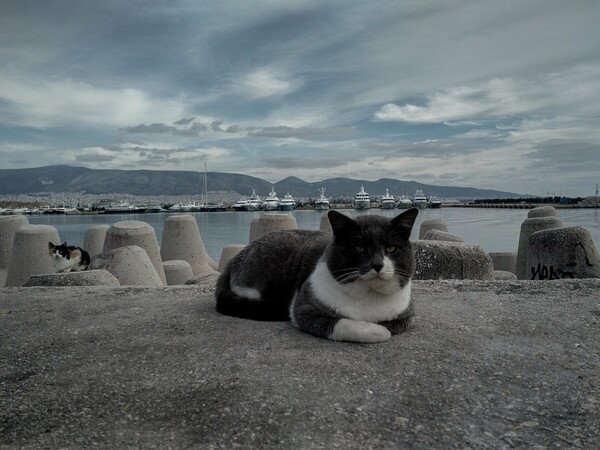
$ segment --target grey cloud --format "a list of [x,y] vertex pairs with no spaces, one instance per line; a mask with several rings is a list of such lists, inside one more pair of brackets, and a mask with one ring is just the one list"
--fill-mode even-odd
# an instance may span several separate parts
[[172,122],[176,125],[187,125],[194,121],[195,117],[190,117],[192,118],[182,118],[174,122]]
[[562,169],[570,168],[572,170],[576,168],[584,170],[596,170],[600,169],[600,146],[592,143],[581,140],[556,139],[543,142],[536,145],[533,151],[529,152],[524,155],[532,161],[527,165],[530,167],[544,167]]
[[155,123],[150,125],[141,124],[136,126],[131,127],[127,127],[122,130],[128,133],[134,134],[138,133],[153,134],[160,134],[172,132],[177,130],[177,128],[160,123]]
[[75,160],[78,162],[83,162],[87,163],[94,162],[106,162],[114,160],[116,157],[114,156],[98,154],[83,154],[75,156]]
[[353,130],[341,128],[325,128],[303,127],[298,128],[287,126],[274,126],[260,129],[251,133],[251,136],[260,137],[264,137],[284,139],[286,138],[311,139],[319,139],[329,137],[345,136],[351,134]]
[[446,159],[480,152],[481,148],[468,142],[429,141],[421,143],[393,143],[373,144],[366,147],[365,149],[371,155],[384,156],[407,157],[433,158]]
[[349,158],[336,158],[332,157],[322,158],[305,158],[289,156],[268,156],[262,159],[265,166],[280,169],[288,169],[299,168],[303,169],[320,168],[328,168],[337,167],[345,165]]

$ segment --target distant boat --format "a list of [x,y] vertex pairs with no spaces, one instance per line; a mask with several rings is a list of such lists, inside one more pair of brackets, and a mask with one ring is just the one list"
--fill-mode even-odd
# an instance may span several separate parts
[[383,209],[394,209],[396,206],[395,200],[393,196],[389,194],[389,190],[387,188],[384,196],[382,196],[380,203],[380,208]]
[[325,195],[325,188],[320,188],[319,191],[319,195],[316,200],[315,203],[315,208],[317,211],[328,210],[330,209],[330,204],[328,200]]
[[108,204],[108,205],[104,207],[104,214],[116,214],[137,213],[144,213],[147,208],[143,206],[135,206],[123,201],[121,202]]
[[404,195],[402,195],[399,200],[397,206],[400,209],[407,209],[412,207],[413,205],[413,201],[408,197]]
[[441,208],[442,203],[440,199],[439,199],[435,196],[431,196],[428,201],[428,207],[431,208]]
[[415,207],[422,209],[427,207],[427,199],[424,194],[422,190],[417,190],[413,198],[413,202]]
[[247,211],[248,201],[246,197],[242,197],[236,202],[232,205],[232,208],[236,211]]
[[201,205],[196,205],[195,201],[191,203],[180,203],[172,205],[168,210],[172,212],[197,212],[201,210]]
[[209,202],[200,206],[200,211],[203,212],[221,212],[226,211],[226,207],[223,203],[219,203]]
[[246,206],[246,210],[249,211],[256,211],[261,209],[263,203],[259,196],[256,193],[254,189],[249,199]]
[[364,191],[364,187],[362,186],[361,185],[361,189],[355,196],[355,200],[354,205],[355,209],[361,210],[364,209],[370,209],[370,198],[369,194]]
[[294,199],[291,194],[290,195],[289,190],[286,195],[282,198],[279,204],[279,210],[284,211],[291,211],[295,209],[296,207],[296,203]]
[[274,186],[272,186],[272,188],[270,192],[262,203],[262,206],[261,206],[263,210],[268,211],[278,210],[280,202],[280,199],[278,198],[274,188]]

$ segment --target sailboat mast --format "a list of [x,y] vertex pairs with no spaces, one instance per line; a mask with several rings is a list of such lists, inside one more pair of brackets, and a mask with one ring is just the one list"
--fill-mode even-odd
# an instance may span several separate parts
[[207,169],[206,158],[204,161],[204,201],[205,207],[209,206],[208,205],[207,198],[208,197],[207,192]]

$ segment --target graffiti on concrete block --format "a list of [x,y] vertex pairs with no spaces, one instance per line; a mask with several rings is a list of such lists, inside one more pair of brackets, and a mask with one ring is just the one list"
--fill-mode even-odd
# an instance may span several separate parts
[[537,267],[530,267],[531,273],[531,280],[549,280],[562,279],[557,273],[553,265],[548,266],[538,263]]

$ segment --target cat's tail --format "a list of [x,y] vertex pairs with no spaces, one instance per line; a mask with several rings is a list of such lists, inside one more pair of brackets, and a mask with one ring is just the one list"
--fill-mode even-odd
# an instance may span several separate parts
[[260,298],[251,298],[240,295],[232,290],[231,285],[231,263],[218,279],[216,286],[216,308],[219,313],[240,318],[262,321],[285,321],[289,320],[289,313],[288,306],[286,302],[272,300]]

